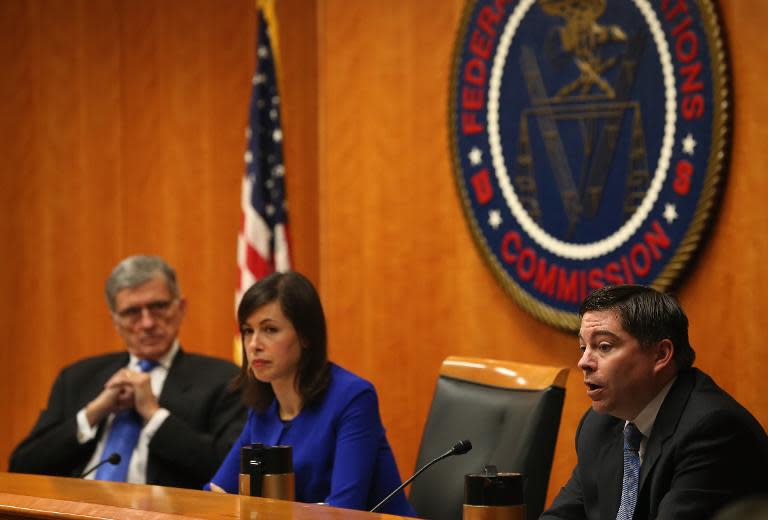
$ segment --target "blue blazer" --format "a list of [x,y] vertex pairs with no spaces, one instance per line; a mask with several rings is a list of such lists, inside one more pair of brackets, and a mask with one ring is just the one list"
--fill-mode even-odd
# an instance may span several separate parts
[[[369,510],[401,484],[399,473],[380,418],[376,393],[373,384],[332,363],[330,383],[320,403],[312,407],[304,408],[293,420],[285,422],[280,419],[276,399],[265,412],[249,412],[245,428],[211,481],[230,493],[237,493],[240,455],[240,447],[258,442],[268,445],[292,445],[297,501],[309,503],[323,502],[336,507]],[[416,516],[402,491],[383,508],[382,512],[406,516]]]

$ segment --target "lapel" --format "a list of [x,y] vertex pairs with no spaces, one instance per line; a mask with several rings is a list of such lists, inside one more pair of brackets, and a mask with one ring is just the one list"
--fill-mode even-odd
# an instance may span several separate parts
[[83,382],[83,386],[85,390],[84,398],[87,400],[85,404],[96,397],[103,389],[107,381],[119,370],[125,367],[129,361],[129,354],[126,352],[122,352],[111,355],[111,359],[95,372],[88,373]]
[[610,427],[607,436],[610,440],[601,448],[598,460],[601,461],[596,482],[609,484],[605,489],[606,497],[600,500],[601,507],[600,518],[615,518],[620,504],[623,473],[623,420],[617,419],[615,424]]
[[185,353],[180,347],[177,353],[173,360],[168,372],[164,385],[158,400],[160,405],[165,408],[172,410],[177,408],[176,403],[184,403],[184,395],[187,391],[195,383],[195,378],[200,376],[200,374],[196,374],[186,361]]
[[680,371],[676,380],[665,399],[660,408],[647,443],[643,462],[641,466],[639,488],[641,494],[644,485],[664,450],[664,443],[675,433],[679,420],[691,394],[695,381],[695,369]]

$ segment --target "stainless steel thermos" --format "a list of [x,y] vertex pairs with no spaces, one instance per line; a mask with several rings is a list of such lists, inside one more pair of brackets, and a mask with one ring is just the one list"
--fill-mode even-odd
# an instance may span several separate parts
[[465,487],[463,511],[463,520],[525,520],[526,516],[523,491],[524,487],[523,475],[519,473],[503,473],[497,472],[495,467],[489,465],[483,473],[465,475]]
[[286,500],[295,500],[295,489],[291,446],[269,446],[259,443],[241,447],[241,459],[239,481],[239,494],[245,495]]

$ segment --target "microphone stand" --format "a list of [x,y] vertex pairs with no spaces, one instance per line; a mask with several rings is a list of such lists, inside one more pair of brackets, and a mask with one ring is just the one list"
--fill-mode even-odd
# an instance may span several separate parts
[[379,508],[393,497],[393,496],[404,488],[418,476],[427,469],[436,463],[452,455],[465,453],[471,449],[471,443],[468,441],[461,441],[448,451],[429,462],[421,468],[369,511],[372,513],[376,512]]
[[91,473],[103,465],[107,463],[114,465],[120,464],[121,458],[120,454],[115,452],[111,454],[105,459],[104,459],[80,475],[78,478],[83,479]]

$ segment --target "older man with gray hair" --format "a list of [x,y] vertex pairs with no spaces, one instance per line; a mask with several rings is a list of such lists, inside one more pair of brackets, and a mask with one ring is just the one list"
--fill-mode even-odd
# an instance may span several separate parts
[[11,454],[9,471],[66,476],[84,476],[97,479],[193,488],[199,488],[210,479],[242,428],[246,413],[238,393],[231,391],[229,384],[239,370],[232,362],[186,352],[180,346],[177,335],[186,310],[186,301],[179,289],[174,270],[159,257],[138,255],[126,258],[116,266],[108,278],[105,290],[114,325],[126,347],[126,352],[106,354],[81,360],[63,369],[55,381],[47,404],[30,434]]

